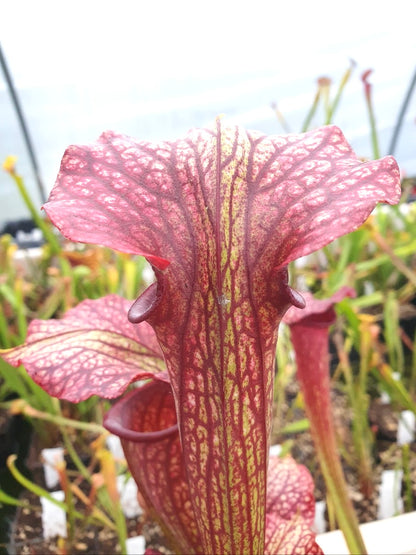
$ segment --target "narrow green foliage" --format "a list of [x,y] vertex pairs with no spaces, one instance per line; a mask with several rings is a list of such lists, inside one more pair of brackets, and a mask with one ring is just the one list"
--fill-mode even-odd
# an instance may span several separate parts
[[313,102],[309,111],[308,112],[304,122],[302,126],[301,127],[301,132],[305,132],[309,130],[312,121],[315,115],[320,101],[321,93],[321,89],[318,85],[318,88],[314,98]]
[[52,254],[58,254],[61,249],[59,241],[57,237],[50,226],[41,216],[38,209],[34,205],[26,188],[23,178],[15,172],[14,164],[8,164],[6,160],[4,167],[12,177],[23,200],[33,220],[38,228],[42,231],[45,241],[49,244]]
[[338,107],[343,93],[346,85],[351,77],[353,70],[355,66],[355,63],[352,59],[351,62],[350,67],[346,70],[341,79],[339,84],[334,98],[327,111],[327,116],[324,124],[328,124],[332,122],[335,113]]
[[390,366],[381,362],[373,368],[373,374],[380,384],[380,389],[388,393],[389,397],[403,410],[412,410],[416,415],[416,402],[413,396],[407,389],[400,376],[396,376]]
[[[143,287],[142,273],[146,262],[144,258],[114,253],[108,249],[86,245],[76,250],[65,243],[62,245],[47,221],[42,218],[39,210],[34,205],[29,196],[22,177],[16,172],[13,159],[9,159],[5,165],[6,170],[15,182],[19,192],[35,223],[43,232],[45,243],[36,253],[36,258],[28,251],[18,251],[11,237],[7,235],[0,237],[0,350],[13,347],[24,342],[30,321],[35,318],[47,319],[59,316],[86,298],[98,298],[110,293],[117,293],[122,296],[133,299]],[[10,396],[16,395],[36,410],[56,416],[56,412],[48,394],[34,383],[23,368],[14,369],[0,359],[0,402]],[[98,399],[93,399],[88,402],[89,409],[85,411],[83,402],[77,407],[80,420],[90,420]],[[39,418],[33,424],[38,428]]]
[[331,79],[326,77],[322,77],[317,80],[317,89],[313,101],[309,110],[301,127],[301,132],[305,132],[310,129],[314,118],[318,111],[319,106],[322,102],[323,108],[323,123],[327,125],[333,122],[335,113],[338,108],[345,88],[350,78],[354,68],[355,64],[352,60],[351,65],[344,73],[340,80],[334,97],[331,100]]
[[384,307],[384,321],[385,329],[384,333],[390,364],[393,369],[401,375],[403,375],[404,369],[404,359],[403,344],[401,340],[399,317],[399,304],[395,294],[393,291],[388,291]]
[[281,432],[284,434],[293,434],[302,432],[306,431],[310,429],[310,424],[308,418],[303,418],[305,419],[297,420],[298,421],[288,423],[287,425],[282,428]]
[[23,507],[28,508],[29,504],[25,501],[23,500],[17,499],[7,494],[7,493],[0,489],[0,507],[4,505],[12,505],[18,507]]
[[[66,512],[69,510],[65,502],[62,502],[54,498],[48,491],[34,483],[23,475],[18,469],[15,463],[16,459],[16,455],[10,455],[7,461],[7,465],[13,476],[21,485],[39,497],[46,499],[58,507]],[[83,519],[86,517],[78,512],[74,512],[78,519]]]
[[[345,381],[345,391],[353,414],[352,419],[353,463],[357,469],[361,492],[368,498],[373,494],[372,466],[372,452],[374,441],[374,436],[368,420],[369,396],[367,391],[368,387],[368,377],[371,366],[371,331],[367,321],[359,318],[350,308],[345,300],[339,304],[338,311],[343,311],[348,315],[349,321],[354,323],[349,329],[351,334],[345,340],[339,332],[333,336],[339,360],[339,369]],[[359,367],[355,371],[350,362],[350,353],[353,345],[357,346],[360,353]]]
[[410,449],[409,444],[404,444],[402,447],[402,464],[403,472],[404,494],[404,504],[405,512],[411,512],[413,509],[413,496],[412,483],[410,463]]
[[411,374],[409,382],[409,387],[410,395],[414,398],[416,398],[416,331],[415,333],[415,337],[414,337],[412,354],[411,365]]

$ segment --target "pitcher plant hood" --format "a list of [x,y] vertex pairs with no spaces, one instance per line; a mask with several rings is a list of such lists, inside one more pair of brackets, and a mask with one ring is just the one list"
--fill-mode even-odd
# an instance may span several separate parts
[[152,326],[162,350],[173,396],[189,494],[201,548],[204,553],[265,553],[267,470],[272,414],[275,349],[279,322],[290,305],[304,307],[303,298],[288,286],[287,263],[320,248],[361,225],[378,202],[398,203],[400,195],[400,178],[397,163],[390,157],[363,163],[356,156],[338,128],[330,125],[301,135],[269,136],[226,125],[219,118],[213,128],[192,130],[184,138],[170,142],[147,142],[106,131],[94,145],[69,147],[64,156],[57,181],[44,208],[51,220],[69,240],[105,245],[123,252],[145,256],[155,270],[156,280],[129,309],[130,322],[146,322]]

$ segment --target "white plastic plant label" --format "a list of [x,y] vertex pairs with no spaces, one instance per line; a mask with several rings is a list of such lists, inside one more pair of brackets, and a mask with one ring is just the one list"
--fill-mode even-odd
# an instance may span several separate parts
[[[67,537],[66,516],[65,511],[46,498],[41,497],[40,499],[42,508],[42,516],[43,536],[45,540],[59,536],[65,538]],[[59,501],[64,501],[65,496],[64,492],[60,490],[51,493],[52,497]]]

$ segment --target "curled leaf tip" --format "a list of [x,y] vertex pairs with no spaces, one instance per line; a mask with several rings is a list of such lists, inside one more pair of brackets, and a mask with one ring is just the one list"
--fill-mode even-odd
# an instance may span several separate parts
[[137,324],[146,320],[159,303],[161,296],[160,288],[158,287],[158,283],[155,282],[146,289],[143,294],[139,296],[129,309],[128,314],[128,320],[132,323]]
[[371,94],[371,91],[372,85],[369,80],[369,78],[373,71],[372,69],[368,69],[362,73],[361,78],[362,81],[364,85],[364,89],[366,97],[369,98]]
[[291,300],[293,306],[299,309],[304,309],[306,305],[305,299],[304,298],[301,293],[289,287],[290,300]]
[[301,324],[318,327],[325,327],[329,326],[335,321],[336,315],[334,309],[334,305],[346,298],[354,298],[356,294],[355,290],[350,287],[346,286],[340,289],[329,298],[325,299],[316,299],[308,292],[301,294],[304,301],[304,310],[299,311],[297,306],[290,308],[284,317],[284,322],[289,325]]
[[370,69],[365,70],[362,74],[361,78],[364,83],[367,83],[369,77],[373,71],[374,70],[370,68]]

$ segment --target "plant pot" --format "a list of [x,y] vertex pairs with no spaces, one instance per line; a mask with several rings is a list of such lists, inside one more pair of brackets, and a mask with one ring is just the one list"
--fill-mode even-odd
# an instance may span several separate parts
[[[405,555],[416,554],[416,512],[412,512],[389,518],[359,525],[368,553],[380,555]],[[326,554],[348,555],[349,551],[341,531],[338,530],[317,535],[317,542]]]

